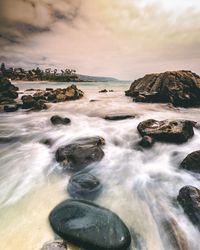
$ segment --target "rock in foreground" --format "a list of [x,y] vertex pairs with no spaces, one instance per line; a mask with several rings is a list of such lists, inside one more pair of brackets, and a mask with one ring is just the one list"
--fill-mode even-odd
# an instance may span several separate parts
[[133,97],[133,100],[137,102],[158,103],[171,103],[175,106],[184,107],[200,106],[200,77],[196,74],[190,71],[181,70],[183,71],[171,71],[158,74],[148,74],[141,78],[134,81],[131,86],[129,90],[125,92],[127,96]]
[[18,92],[17,94],[18,88],[19,87],[17,87],[12,84],[11,84],[10,80],[6,79],[8,78],[0,77],[0,104],[14,104],[15,102],[15,100],[18,96]]
[[139,132],[142,136],[149,136],[159,141],[171,142],[176,143],[181,143],[185,142],[194,135],[193,126],[192,122],[187,120],[167,120],[159,121],[151,119],[140,122],[137,128]]
[[198,227],[200,231],[200,190],[195,187],[191,186],[186,186],[182,188],[181,189],[177,198],[178,201],[183,208],[185,213],[186,213],[192,222],[194,224],[198,226]]
[[63,167],[74,171],[78,171],[82,169],[88,165],[96,161],[100,161],[103,157],[104,153],[101,147],[105,142],[103,138],[99,137],[93,137],[89,138],[85,138],[77,140],[73,143],[59,148],[56,152],[56,160],[61,163],[62,163]]
[[181,163],[180,166],[180,168],[185,169],[190,171],[199,172],[200,172],[200,151],[195,151],[193,152],[188,155],[187,156]]
[[68,200],[61,203],[56,207],[52,211],[49,216],[50,223],[55,233],[57,234],[66,241],[75,245],[81,248],[89,250],[128,250],[131,242],[131,237],[128,229],[126,226],[118,216],[109,210],[99,206],[93,203],[84,201],[76,200]]
[[67,189],[72,198],[77,198],[82,199],[82,198],[90,200],[94,200],[99,193],[102,187],[101,183],[100,182],[96,177],[89,173],[84,173],[80,172],[80,173],[74,175],[70,178]]

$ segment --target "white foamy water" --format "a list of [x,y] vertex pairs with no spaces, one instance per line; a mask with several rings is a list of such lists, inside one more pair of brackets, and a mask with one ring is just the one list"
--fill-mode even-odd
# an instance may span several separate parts
[[[1,114],[0,125],[0,135],[1,139],[0,148],[0,249],[13,250],[39,250],[46,241],[54,239],[54,235],[48,224],[48,216],[50,211],[61,201],[69,197],[66,191],[66,187],[70,177],[70,173],[63,173],[59,165],[55,160],[55,152],[58,147],[69,143],[78,138],[101,135],[107,143],[103,148],[105,155],[101,162],[91,164],[91,172],[99,178],[103,185],[103,191],[95,202],[110,209],[118,214],[124,221],[130,229],[134,243],[131,249],[144,250],[174,250],[178,249],[191,250],[199,250],[199,232],[190,222],[176,202],[179,189],[185,185],[193,185],[200,188],[200,175],[187,172],[178,168],[180,162],[188,153],[200,149],[200,130],[196,130],[193,138],[181,145],[157,143],[149,150],[138,150],[136,145],[140,137],[137,131],[137,126],[140,121],[151,118],[160,120],[167,119],[188,119],[200,122],[199,109],[173,109],[166,105],[133,103],[131,98],[125,97],[124,90],[128,89],[129,84],[123,83],[111,83],[105,84],[95,83],[81,83],[77,85],[85,92],[85,96],[80,100],[49,105],[49,109],[41,112],[32,112],[20,111],[9,114]],[[70,126],[52,126],[49,120],[52,115],[68,116],[72,121]],[[134,114],[137,118],[120,121],[107,121],[101,118],[109,114]],[[182,244],[182,248],[175,247],[166,221],[170,222]],[[19,84],[20,89],[32,88],[46,88],[47,84]],[[97,93],[105,87],[116,91],[105,93]],[[65,84],[50,83],[48,87],[61,87]],[[51,140],[52,146],[43,145],[42,140]],[[91,98],[99,101],[90,102]]]

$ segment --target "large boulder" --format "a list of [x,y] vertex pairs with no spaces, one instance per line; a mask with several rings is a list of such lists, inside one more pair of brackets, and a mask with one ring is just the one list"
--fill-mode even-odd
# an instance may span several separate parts
[[196,74],[190,71],[180,70],[182,71],[170,71],[158,74],[148,74],[141,78],[134,81],[130,87],[130,89],[125,92],[126,95],[133,97],[133,100],[137,102],[141,102],[164,103],[171,103],[175,106],[185,107],[200,106],[200,77]]
[[82,169],[88,165],[96,161],[100,161],[103,158],[104,154],[103,149],[102,151],[101,145],[104,145],[104,139],[100,137],[92,137],[90,138],[86,138],[80,139],[72,143],[65,146],[59,148],[56,152],[56,160],[62,164],[64,168],[69,169],[74,171],[78,171]]
[[142,136],[149,136],[159,141],[171,142],[176,143],[181,143],[185,142],[194,135],[193,127],[193,123],[191,121],[185,120],[168,120],[158,121],[153,119],[149,119],[142,122],[140,122],[137,128],[139,132]]
[[11,84],[10,80],[9,80],[6,78],[0,77],[0,104],[11,104],[15,103],[14,98],[15,100],[18,96],[18,92],[17,94],[18,88],[19,87],[13,86],[15,85]]
[[179,192],[177,199],[181,206],[183,207],[184,211],[192,222],[194,224],[200,229],[200,191],[198,188],[191,186],[184,186]]
[[99,193],[102,187],[102,186],[99,180],[93,175],[89,173],[80,172],[78,173],[73,175],[70,179],[68,184],[67,189],[72,198],[86,199],[91,200],[95,199],[96,197]]
[[187,155],[185,159],[181,162],[180,167],[180,168],[195,172],[199,172],[200,174],[200,151],[195,151]]
[[121,219],[114,213],[109,210],[87,201],[73,200],[66,200],[53,209],[49,216],[50,223],[55,233],[57,234],[66,241],[75,245],[81,248],[89,250],[128,250],[131,242],[131,237],[128,229]]

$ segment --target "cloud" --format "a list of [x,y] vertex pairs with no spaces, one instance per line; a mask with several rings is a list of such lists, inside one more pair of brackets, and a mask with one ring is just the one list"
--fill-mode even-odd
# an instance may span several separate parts
[[[0,44],[3,44],[1,54],[9,63],[14,65],[20,62],[21,65],[29,66],[39,65],[44,67],[48,66],[61,68],[66,67],[71,67],[76,69],[81,73],[97,75],[112,75],[120,78],[131,79],[153,71],[163,71],[165,70],[187,68],[199,72],[200,56],[199,48],[200,44],[200,5],[195,5],[194,0],[187,5],[186,1],[176,0],[169,0],[168,4],[161,5],[159,0],[146,1],[132,0],[59,0],[2,0],[0,8],[0,20],[1,24],[0,31]],[[181,2],[183,6],[177,11],[177,6],[181,6]]]

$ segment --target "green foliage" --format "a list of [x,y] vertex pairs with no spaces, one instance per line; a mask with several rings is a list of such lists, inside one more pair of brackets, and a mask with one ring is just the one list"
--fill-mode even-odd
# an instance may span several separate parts
[[68,69],[62,70],[59,73],[57,69],[46,68],[48,69],[43,70],[38,67],[36,69],[26,70],[22,69],[24,68],[6,68],[5,64],[3,63],[2,62],[0,69],[0,75],[4,77],[9,78],[12,80],[37,81],[35,80],[48,81],[63,82],[78,81],[78,77],[75,70],[71,69]]

